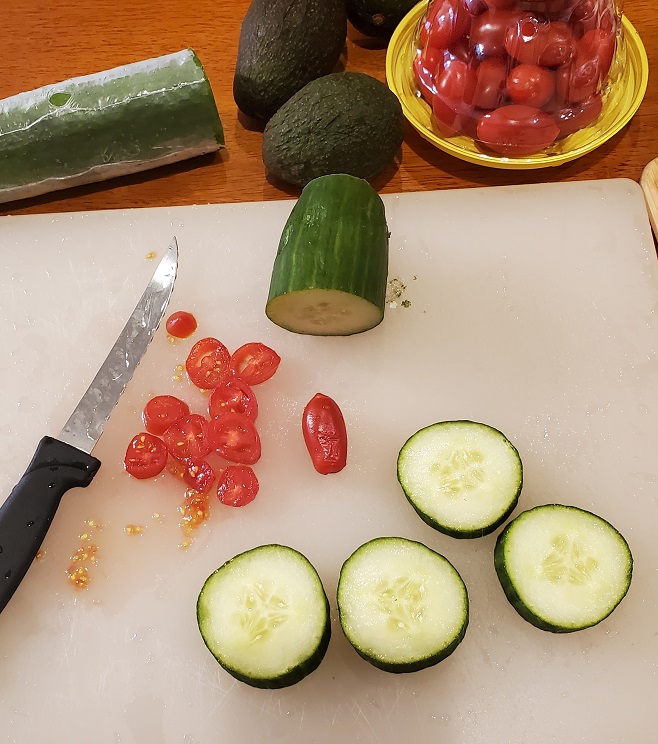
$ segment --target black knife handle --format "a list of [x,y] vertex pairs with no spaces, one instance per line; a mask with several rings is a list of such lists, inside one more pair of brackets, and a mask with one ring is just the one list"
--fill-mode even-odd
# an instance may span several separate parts
[[0,613],[4,608],[16,590],[36,555],[48,530],[63,495],[70,488],[88,486],[101,465],[100,461],[70,445],[50,437],[43,437],[26,471],[5,502],[0,508]]

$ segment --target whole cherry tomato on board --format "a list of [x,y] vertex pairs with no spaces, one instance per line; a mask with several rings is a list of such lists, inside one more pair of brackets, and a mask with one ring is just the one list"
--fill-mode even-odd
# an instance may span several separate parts
[[217,490],[217,496],[220,503],[230,506],[237,507],[241,507],[253,501],[259,490],[259,484],[256,476],[252,468],[247,465],[229,465],[220,472]]
[[212,389],[227,380],[232,374],[230,367],[230,360],[231,356],[227,348],[215,338],[207,337],[196,342],[188,354],[185,365],[189,379],[198,387],[202,389]]
[[346,466],[347,456],[347,435],[345,423],[342,413],[337,403],[331,398],[321,393],[317,393],[305,406],[302,419],[302,427],[303,437],[314,467],[317,472],[324,475],[341,471]]
[[272,349],[261,343],[252,343],[243,345],[232,353],[230,360],[230,368],[236,376],[250,385],[259,384],[271,378],[276,371],[281,360],[278,354]]
[[163,435],[167,428],[189,414],[190,412],[189,406],[185,402],[174,396],[168,395],[154,396],[147,402],[143,411],[143,419],[147,432],[160,436]]
[[478,139],[489,148],[504,155],[515,156],[523,156],[537,153],[552,143],[558,137],[559,129],[552,116],[542,110],[529,106],[513,104],[504,106],[484,115],[478,123]]
[[129,444],[124,459],[125,470],[135,478],[144,479],[156,476],[164,469],[167,461],[167,449],[162,440],[146,432],[135,435]]
[[166,330],[173,337],[182,339],[187,338],[193,334],[197,328],[197,322],[194,315],[185,311],[179,311],[172,314],[166,321]]

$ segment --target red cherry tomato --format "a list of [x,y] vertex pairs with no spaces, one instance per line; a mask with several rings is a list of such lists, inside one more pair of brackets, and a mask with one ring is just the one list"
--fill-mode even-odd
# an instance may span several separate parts
[[521,64],[512,69],[507,79],[506,87],[509,98],[515,103],[541,108],[551,100],[555,92],[555,73],[545,68],[534,65]]
[[230,462],[251,465],[258,461],[261,455],[261,441],[253,421],[243,414],[232,412],[228,412],[213,419],[210,424],[210,440],[213,448],[223,457]]
[[503,57],[507,54],[505,45],[508,29],[521,16],[520,12],[513,10],[490,10],[473,19],[470,36],[470,45],[477,59],[484,59],[490,57]]
[[167,449],[162,440],[146,432],[135,435],[129,444],[124,459],[125,470],[135,478],[144,479],[156,476],[164,469],[167,461]]
[[550,67],[556,67],[566,64],[575,54],[575,38],[569,26],[561,22],[545,22],[530,14],[526,14],[508,27],[505,43],[505,47],[509,55],[521,63]]
[[431,105],[432,100],[435,90],[435,77],[438,66],[443,61],[443,52],[428,46],[425,51],[419,51],[413,62],[413,67],[419,90],[427,102]]
[[201,493],[205,494],[209,492],[216,478],[214,470],[207,461],[202,458],[192,457],[185,462],[185,469],[182,477],[187,486]]
[[463,134],[475,138],[479,114],[474,107],[460,102],[444,98],[437,93],[434,97],[432,107],[435,122],[442,135],[448,137],[459,134]]
[[225,381],[231,376],[230,361],[231,356],[227,348],[215,338],[207,337],[196,342],[190,351],[185,364],[187,373],[191,381],[198,387],[204,389],[212,389]]
[[236,412],[242,414],[255,422],[258,412],[258,405],[256,395],[250,386],[239,378],[235,377],[213,389],[209,403],[209,414],[211,418],[220,416],[227,412]]
[[217,491],[218,500],[223,504],[235,507],[241,507],[253,501],[257,494],[259,489],[259,484],[256,476],[252,468],[246,465],[229,465],[219,473],[219,481]]
[[484,0],[487,6],[491,9],[504,9],[512,7],[515,4],[516,0]]
[[547,113],[537,108],[523,105],[513,104],[499,108],[486,114],[480,119],[477,130],[478,139],[489,148],[503,155],[521,157],[539,152],[552,143],[558,137],[559,129],[552,117]]
[[554,118],[559,129],[559,139],[568,136],[588,126],[596,121],[600,115],[602,110],[602,100],[600,95],[594,95],[593,97],[580,103],[566,106],[553,113]]
[[193,334],[197,328],[197,322],[195,316],[188,312],[183,311],[179,311],[172,314],[166,321],[166,329],[169,334],[176,338],[187,338]]
[[168,395],[156,396],[149,400],[145,406],[142,416],[147,432],[160,436],[162,436],[168,427],[190,413],[189,406],[183,401],[174,396]]
[[570,15],[569,22],[575,34],[578,38],[582,36],[589,31],[598,29],[608,33],[615,34],[617,26],[617,21],[614,0],[582,0],[575,5]]
[[314,467],[317,472],[324,475],[341,471],[346,466],[347,454],[347,435],[345,423],[341,410],[335,401],[322,393],[318,393],[309,401],[304,410],[302,420],[303,437]]
[[506,92],[506,84],[508,73],[508,65],[503,59],[494,57],[483,60],[476,70],[477,76],[477,83],[473,102],[476,107],[484,109],[493,109],[499,107],[503,102]]
[[465,104],[467,106],[472,106],[477,83],[477,75],[475,69],[459,59],[449,59],[436,76],[436,94],[447,100]]
[[212,449],[209,434],[209,422],[202,416],[198,414],[190,414],[170,426],[164,433],[163,437],[167,449],[172,456],[179,460],[187,460],[191,458],[204,458]]
[[602,31],[596,30],[587,33],[577,42],[575,59],[569,64],[559,69],[557,73],[557,92],[562,99],[570,103],[580,103],[593,97],[599,90],[609,71],[614,54],[615,44],[615,39],[612,35]]
[[276,371],[281,360],[276,352],[262,343],[248,343],[235,350],[230,359],[230,367],[235,375],[250,385],[259,384],[271,378]]
[[428,14],[421,31],[420,40],[421,47],[430,46],[440,50],[447,48],[465,35],[470,30],[471,17],[461,0],[435,0],[430,7]]
[[468,11],[472,16],[476,16],[487,10],[487,6],[485,0],[463,0],[464,5]]

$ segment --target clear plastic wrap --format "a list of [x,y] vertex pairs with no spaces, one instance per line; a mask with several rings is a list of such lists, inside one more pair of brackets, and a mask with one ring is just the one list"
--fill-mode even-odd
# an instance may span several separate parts
[[624,38],[621,6],[614,0],[431,0],[415,30],[413,76],[417,90],[431,108],[433,126],[443,138],[466,137],[483,153],[510,158],[521,158],[541,153],[557,152],[563,139],[596,124],[601,116],[606,95],[612,83],[623,71],[614,61]]
[[73,186],[136,172],[217,150],[224,145],[223,131],[209,82],[198,58],[190,48],[179,52],[68,80],[0,100],[0,202],[7,202]]

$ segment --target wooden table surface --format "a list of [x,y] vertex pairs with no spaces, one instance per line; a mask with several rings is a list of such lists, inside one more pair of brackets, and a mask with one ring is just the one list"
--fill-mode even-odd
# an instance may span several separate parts
[[[267,180],[261,158],[261,132],[242,123],[232,96],[232,83],[241,21],[249,5],[249,0],[104,0],[3,0],[0,17],[3,32],[0,47],[0,98],[73,77],[191,47],[197,52],[208,74],[225,131],[226,148],[215,156],[208,156],[103,183],[62,191],[29,200],[0,205],[0,214],[17,214],[267,200],[295,197],[299,192],[293,188],[283,190]],[[468,164],[439,151],[407,126],[400,160],[372,183],[381,193],[617,177],[627,177],[638,181],[645,165],[658,155],[658,80],[650,76],[647,94],[637,114],[626,128],[594,152],[561,167],[528,171],[504,171]],[[349,27],[345,69],[363,71],[385,81],[385,48],[366,39]],[[625,0],[624,11],[642,38],[651,66],[658,61],[658,16],[651,0]]]

